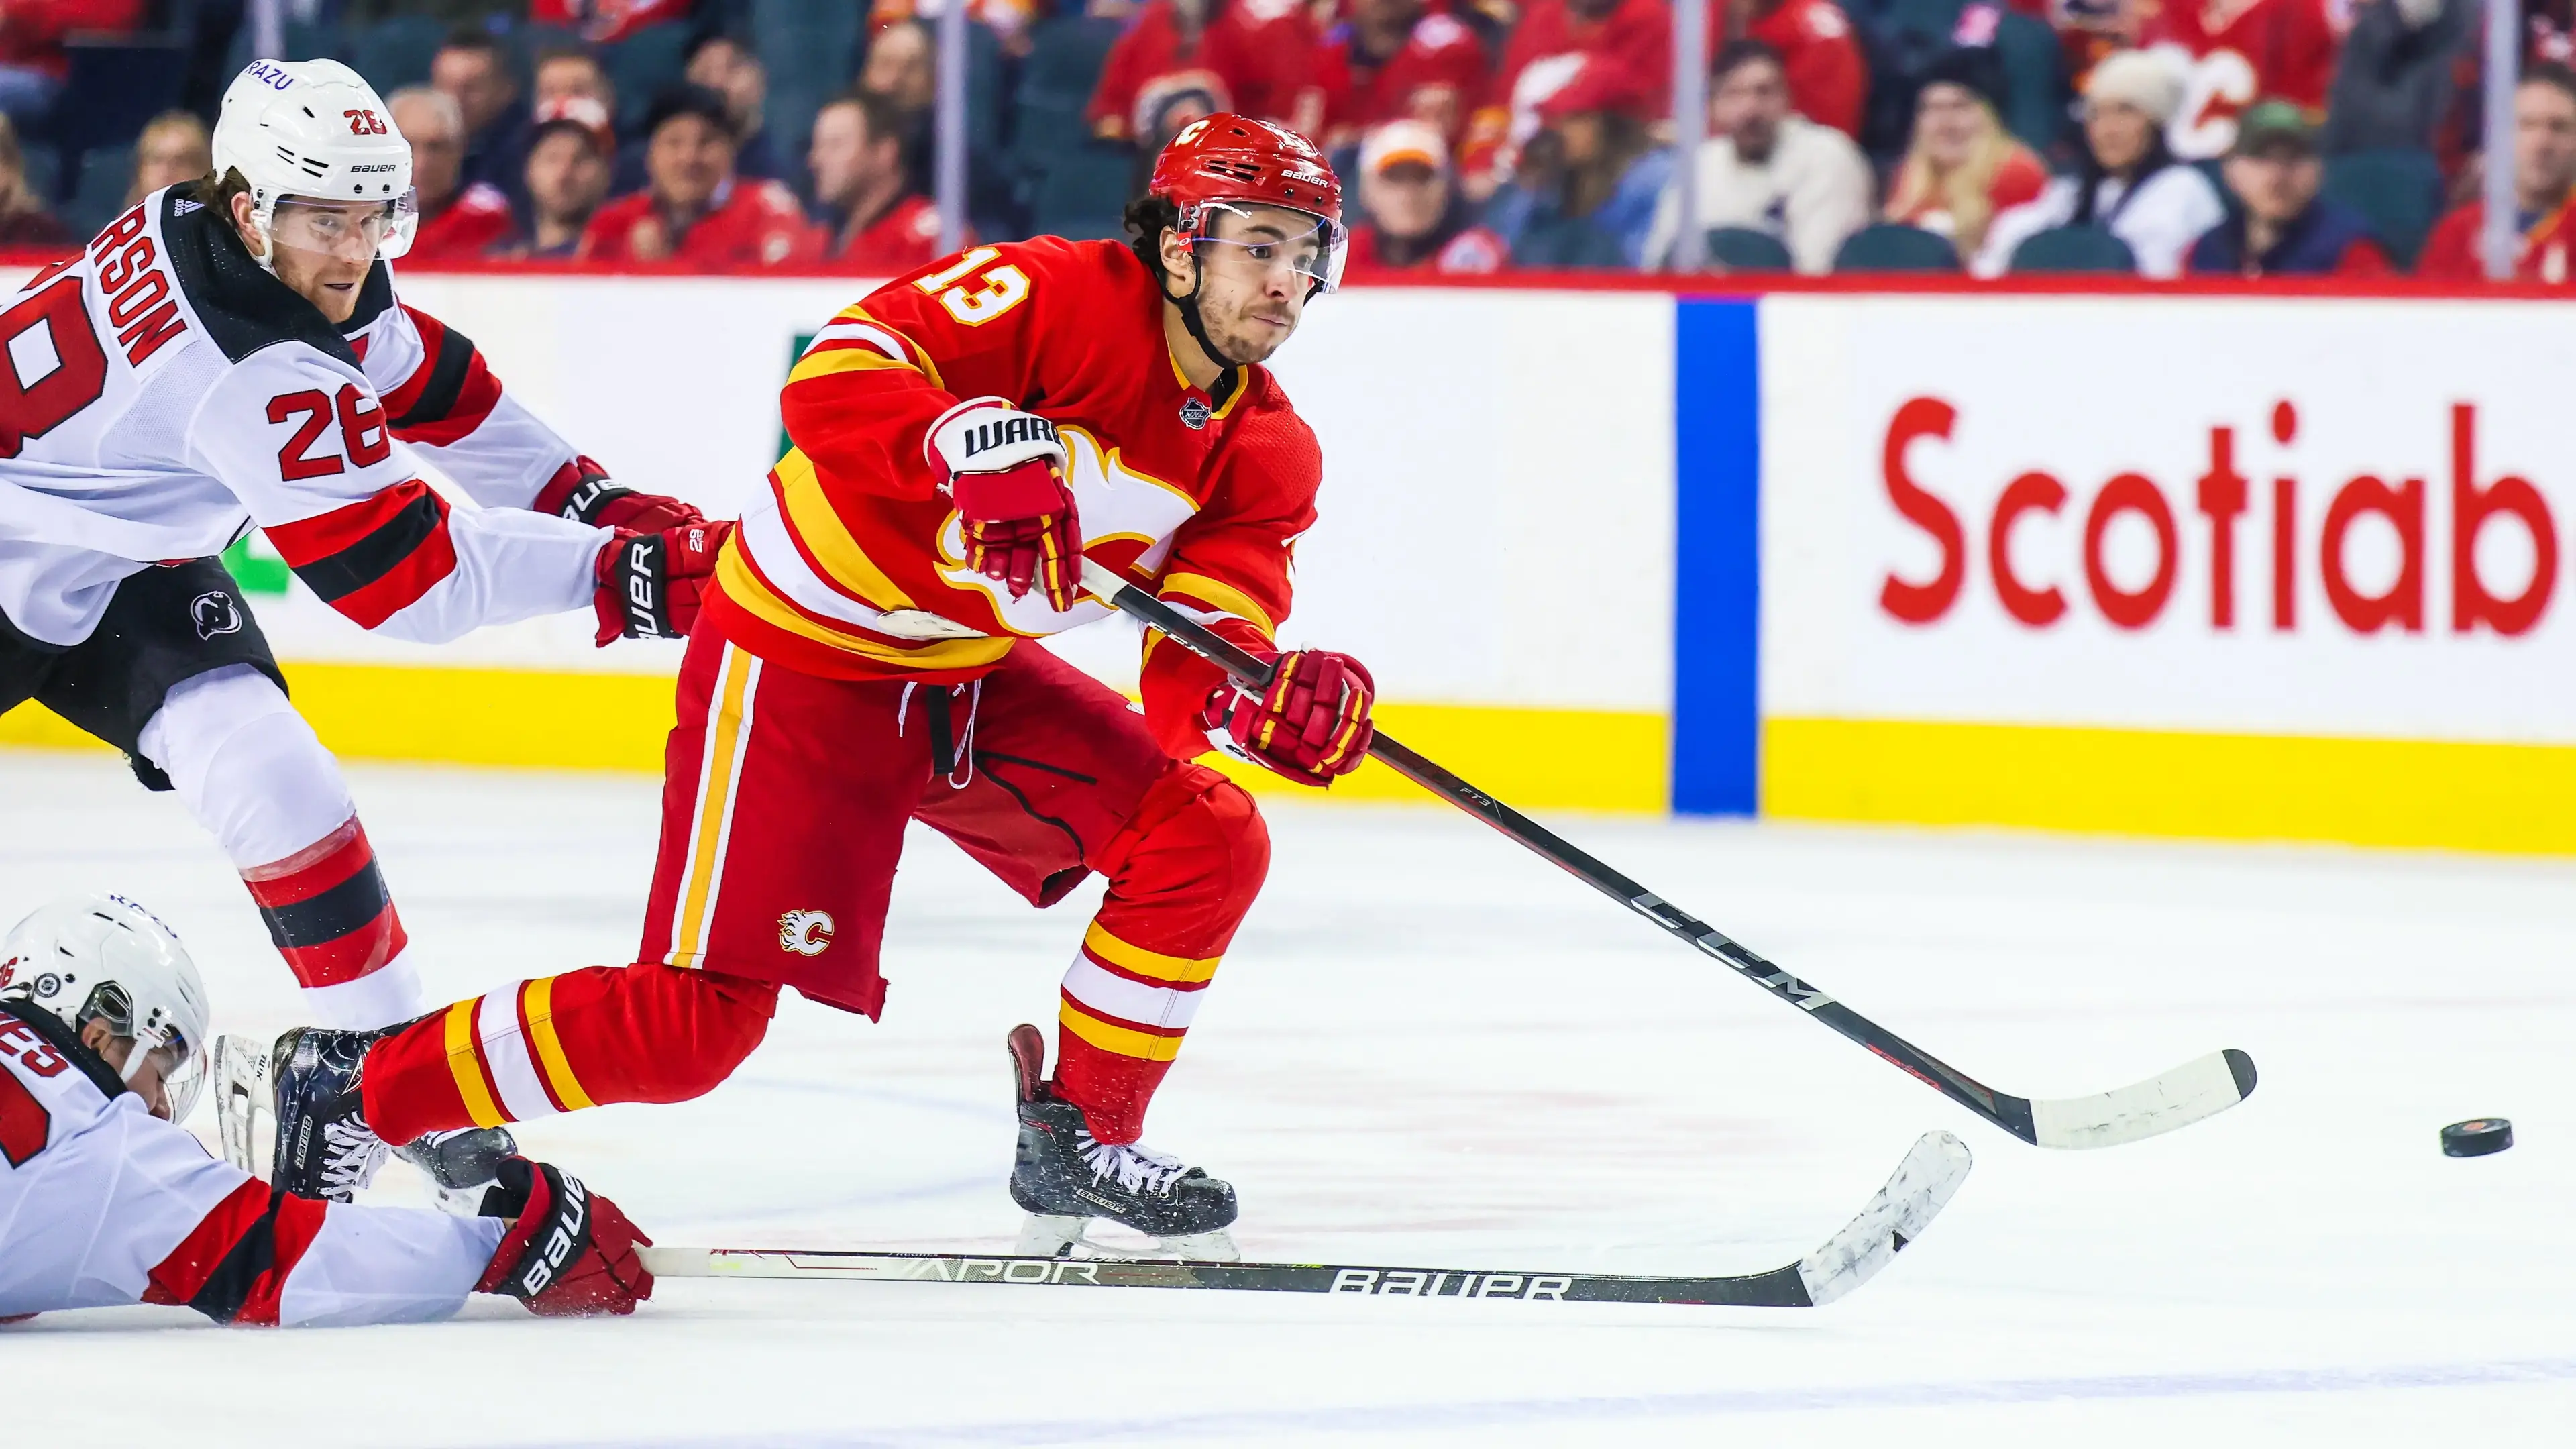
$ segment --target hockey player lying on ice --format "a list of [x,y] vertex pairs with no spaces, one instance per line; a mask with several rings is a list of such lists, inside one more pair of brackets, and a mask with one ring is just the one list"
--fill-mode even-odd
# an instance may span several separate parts
[[680,675],[657,864],[637,964],[524,981],[390,1033],[293,1032],[276,1045],[278,1141],[317,1144],[301,1161],[281,1152],[278,1181],[295,1188],[353,1181],[369,1148],[326,1129],[362,1121],[387,1142],[620,1101],[681,1101],[717,1086],[762,1039],[781,987],[874,1019],[887,998],[877,953],[906,822],[936,827],[1035,905],[1051,905],[1096,871],[1107,893],[1062,981],[1056,1075],[1041,1082],[1042,1041],[1014,1034],[1024,1085],[1014,1192],[1044,1250],[1064,1246],[1097,1216],[1212,1254],[1237,1210],[1231,1186],[1138,1143],[1147,1107],[1267,870],[1268,839],[1250,796],[1196,759],[1220,739],[1287,778],[1319,787],[1360,764],[1370,741],[1371,678],[1339,653],[1289,652],[1263,698],[1240,696],[1214,667],[1149,635],[1142,673],[1143,711],[1028,641],[1108,616],[1077,582],[1085,552],[1266,658],[1290,603],[1289,549],[1312,522],[1321,459],[1313,436],[1261,363],[1288,340],[1311,297],[1335,284],[1345,246],[1337,182],[1310,144],[1264,124],[1224,114],[1187,127],[1158,159],[1148,195],[1128,210],[1136,240],[980,246],[888,285],[833,317],[792,372],[781,405],[794,446],[725,549]]
[[186,950],[154,915],[119,897],[74,897],[37,910],[0,943],[0,1322],[57,1310],[146,1303],[188,1306],[220,1322],[299,1325],[423,1321],[453,1314],[471,1292],[511,1293],[539,1314],[629,1313],[654,1287],[634,1249],[645,1242],[614,1204],[550,1166],[508,1157],[474,1217],[423,1210],[349,1207],[283,1195],[210,1154],[180,1127],[203,1083],[208,999]]
[[[376,93],[336,61],[253,64],[226,91],[206,180],[151,193],[72,259],[41,271],[0,307],[13,365],[0,378],[0,712],[32,697],[128,755],[148,788],[173,790],[234,861],[318,1022],[365,1029],[414,1018],[427,1009],[403,930],[339,770],[284,694],[284,678],[218,553],[256,524],[318,595],[359,625],[411,641],[444,641],[484,624],[594,607],[601,639],[685,633],[717,534],[685,503],[623,491],[505,392],[468,339],[397,299],[387,265],[410,242],[411,153]],[[511,1145],[506,1132],[426,1139],[407,1154],[470,1204]],[[420,480],[426,459],[483,506],[454,509]]]

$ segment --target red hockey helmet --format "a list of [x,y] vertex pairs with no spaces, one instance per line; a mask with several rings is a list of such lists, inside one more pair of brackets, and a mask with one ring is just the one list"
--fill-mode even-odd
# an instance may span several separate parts
[[1314,217],[1313,245],[1291,254],[1298,269],[1310,278],[1315,292],[1337,288],[1347,250],[1347,229],[1343,226],[1341,185],[1327,161],[1310,141],[1284,128],[1236,114],[1220,113],[1188,124],[1158,155],[1149,184],[1149,194],[1171,200],[1179,211],[1175,231],[1187,245],[1242,245],[1214,236],[1214,218],[1221,213],[1249,206],[1274,206]]

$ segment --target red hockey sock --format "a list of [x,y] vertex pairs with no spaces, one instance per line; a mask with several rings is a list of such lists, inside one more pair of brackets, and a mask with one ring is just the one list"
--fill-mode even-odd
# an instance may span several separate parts
[[360,820],[353,816],[331,834],[289,857],[241,872],[274,942],[301,987],[312,988],[342,985],[375,973],[402,952],[407,939]]
[[1204,990],[1265,877],[1269,850],[1266,829],[1249,794],[1204,766],[1176,764],[1151,786],[1128,825],[1090,864],[1110,881],[1107,896],[1062,984],[1056,1091],[1082,1107],[1094,1138],[1111,1144],[1137,1140],[1152,1095],[1175,1057]]
[[405,1144],[427,1131],[495,1125],[613,1102],[673,1102],[700,1096],[721,1082],[762,1040],[775,1009],[777,988],[768,983],[654,964],[618,968],[596,967],[522,982],[434,1013],[370,1049],[362,1074],[364,1115],[386,1143]]

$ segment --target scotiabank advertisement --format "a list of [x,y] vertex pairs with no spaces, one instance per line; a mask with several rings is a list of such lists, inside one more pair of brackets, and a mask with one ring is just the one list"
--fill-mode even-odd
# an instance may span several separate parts
[[2576,739],[2576,614],[2561,566],[2562,529],[2576,517],[2576,458],[2564,441],[2576,387],[2576,311],[2549,303],[2334,299],[1780,297],[1762,303],[1762,804],[1771,813],[2557,849]]

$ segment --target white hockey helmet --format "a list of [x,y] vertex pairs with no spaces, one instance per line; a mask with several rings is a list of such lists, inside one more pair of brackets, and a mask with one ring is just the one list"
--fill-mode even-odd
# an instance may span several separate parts
[[135,1039],[124,1073],[130,1082],[156,1048],[170,1047],[177,1059],[165,1079],[173,1122],[185,1120],[203,1084],[206,1054],[210,1046],[207,994],[198,971],[174,932],[148,910],[118,895],[87,895],[62,898],[25,917],[0,944],[0,999],[47,1011],[77,1031],[92,1019],[104,1019],[115,1035]]
[[340,61],[318,60],[253,62],[227,87],[211,142],[212,166],[218,179],[237,169],[250,187],[255,224],[266,251],[260,260],[273,271],[276,206],[288,198],[319,202],[377,201],[387,208],[375,254],[390,260],[408,251],[417,225],[410,146],[393,124],[389,106],[361,76]]

